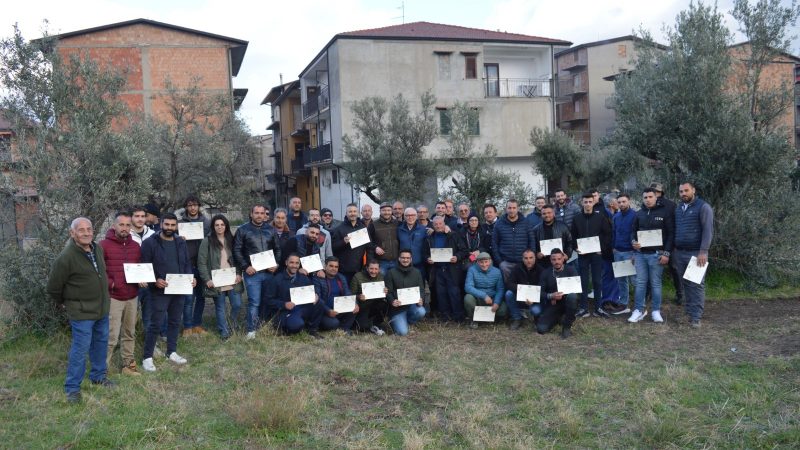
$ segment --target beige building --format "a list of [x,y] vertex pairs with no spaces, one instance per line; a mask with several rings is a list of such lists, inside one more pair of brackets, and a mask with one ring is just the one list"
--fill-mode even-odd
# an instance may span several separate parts
[[555,128],[554,54],[569,46],[570,42],[556,39],[423,22],[336,34],[299,75],[303,122],[310,128],[308,155],[304,154],[305,166],[317,169],[320,183],[320,205],[333,209],[335,216],[342,217],[345,204],[360,200],[359,196],[345,181],[345,177],[338,165],[342,160],[342,136],[353,133],[351,104],[370,95],[391,99],[401,92],[414,110],[419,111],[419,96],[429,90],[436,96],[440,134],[426,150],[435,157],[446,144],[447,125],[440,123],[448,108],[458,101],[477,109],[479,116],[475,145],[481,147],[490,143],[498,149],[500,166],[518,171],[523,179],[538,192],[545,190],[542,177],[533,171],[530,155],[533,149],[528,144],[529,131],[534,127]]

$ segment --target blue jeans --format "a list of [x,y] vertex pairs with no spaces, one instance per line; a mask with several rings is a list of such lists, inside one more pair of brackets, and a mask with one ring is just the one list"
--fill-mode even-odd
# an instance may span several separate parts
[[[148,330],[152,314],[152,304],[150,288],[148,287],[139,289],[138,297],[141,310],[143,329],[145,332]],[[167,330],[166,317],[161,325],[160,332],[160,336],[166,336]]]
[[605,259],[603,259],[602,284],[602,303],[610,301],[615,304],[620,304],[620,292],[618,283],[614,276],[612,262]]
[[193,295],[188,296],[184,299],[183,320],[183,326],[185,330],[193,327],[202,325],[202,317],[204,312],[205,300],[203,289],[204,289],[203,284],[200,280],[199,272],[196,267],[193,267],[193,273],[197,283],[193,291]]
[[394,260],[390,261],[386,261],[380,260],[379,262],[380,270],[381,274],[385,276],[388,271],[393,268],[396,267],[396,261]]
[[416,305],[410,305],[405,309],[391,316],[389,322],[395,334],[401,336],[406,336],[409,331],[409,326],[414,324],[421,320],[425,315],[425,307],[420,306]]
[[68,357],[66,377],[64,388],[67,394],[80,391],[80,386],[84,376],[86,365],[85,361],[88,352],[91,367],[89,376],[90,380],[97,382],[106,378],[107,366],[106,360],[109,332],[109,318],[107,314],[104,318],[97,320],[70,320],[72,332],[72,341]]
[[652,299],[652,311],[660,311],[662,300],[662,274],[665,266],[659,264],[659,256],[655,253],[637,253],[635,257],[635,265],[637,274],[635,294],[635,309],[644,312],[645,304],[648,283],[650,287]]
[[[619,287],[620,299],[619,304],[627,306],[629,304],[630,294],[629,286],[633,286],[635,289],[636,283],[636,276],[620,277],[616,279]],[[635,252],[631,251],[618,251],[614,250],[614,261],[621,261],[633,259]]]
[[234,289],[228,291],[222,292],[214,299],[216,316],[219,333],[224,338],[230,336],[231,331],[228,325],[226,313],[226,297],[230,300],[231,306],[231,310],[230,314],[231,320],[231,327],[236,326],[236,322],[242,302],[241,295]]
[[260,315],[259,313],[263,291],[265,291],[268,283],[272,278],[272,273],[264,271],[260,271],[251,276],[244,273],[243,278],[248,298],[248,302],[246,318],[248,332],[256,331],[260,321]]
[[318,331],[324,311],[320,304],[315,304],[309,304],[297,305],[291,311],[284,310],[280,311],[273,319],[273,325],[281,331],[289,335],[299,333],[305,328],[311,331]]
[[516,301],[516,293],[509,290],[505,292],[504,300],[508,309],[510,318],[513,320],[521,320],[522,316],[521,309],[527,308],[532,316],[537,317],[542,314],[542,307],[541,303],[533,303],[529,307],[525,301],[519,302]]
[[[692,320],[701,320],[704,311],[705,291],[705,277],[700,285],[685,279],[681,279],[681,283],[683,290],[685,309],[686,312]],[[691,251],[675,250],[672,255],[675,260],[677,270],[681,278],[686,270],[692,256],[697,256],[699,251]]]
[[153,308],[150,326],[146,331],[143,352],[143,360],[152,357],[157,337],[160,331],[160,327],[156,324],[166,321],[168,325],[166,334],[167,340],[167,350],[166,355],[176,351],[177,345],[177,341],[180,325],[182,321],[183,304],[186,296],[176,295],[167,295],[157,292],[151,292],[150,300]]
[[579,272],[581,280],[582,293],[581,293],[578,306],[579,309],[588,309],[589,278],[591,277],[592,286],[594,293],[595,309],[599,308],[602,304],[602,292],[601,294],[602,281],[603,259],[601,255],[597,253],[579,255],[578,260],[580,269]]

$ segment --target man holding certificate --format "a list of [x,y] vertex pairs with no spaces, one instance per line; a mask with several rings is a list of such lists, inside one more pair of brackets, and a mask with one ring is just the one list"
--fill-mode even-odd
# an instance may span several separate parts
[[[199,279],[198,263],[197,258],[200,244],[211,231],[210,220],[200,209],[200,202],[197,196],[191,194],[185,199],[183,213],[179,220],[179,234],[184,238],[195,278]],[[191,296],[187,297],[184,302],[183,321],[183,336],[188,336],[192,334],[206,334],[202,326],[202,320],[205,304],[205,297],[203,293],[203,283],[197,283]]]
[[[323,267],[325,259],[323,252],[319,244],[318,238],[321,233],[321,228],[318,224],[309,222],[303,228],[303,234],[297,234],[284,244],[281,250],[281,254],[286,255],[294,253],[298,254],[301,258],[301,267],[298,271],[302,274],[311,277],[320,277],[324,276],[323,270],[318,268]],[[303,262],[303,258],[312,257],[317,256],[313,261],[319,260],[315,270],[308,270],[308,266],[312,266],[311,261],[307,264]]]
[[[696,257],[696,266],[703,267],[708,263],[708,252],[713,238],[714,218],[713,211],[710,205],[696,195],[695,185],[687,181],[679,186],[679,194],[682,202],[675,208],[675,233],[674,246],[677,270],[681,274],[685,274],[692,257]],[[704,281],[696,283],[683,278],[682,283],[684,289],[685,305],[686,312],[690,319],[691,327],[699,328],[704,309],[705,291]]]
[[132,223],[131,216],[128,212],[118,212],[113,224],[100,244],[104,251],[103,254],[107,272],[110,300],[109,323],[109,334],[107,358],[107,366],[110,366],[113,353],[119,340],[122,363],[121,373],[128,375],[140,375],[134,358],[135,340],[135,331],[138,313],[138,295],[140,286],[147,286],[147,283],[132,282],[126,278],[125,264],[139,264],[141,256],[140,245],[132,239],[131,232]]
[[[367,230],[360,218],[357,205],[352,203],[347,205],[346,210],[346,218],[339,226],[335,228],[332,234],[334,256],[340,259],[340,271],[350,283],[354,275],[362,270],[364,262],[366,258],[371,258],[374,251],[374,240]],[[363,234],[367,233],[369,242],[352,245],[356,243],[355,238]],[[350,239],[355,239],[352,243]]]
[[[246,340],[254,339],[259,325],[259,311],[263,292],[277,270],[277,264],[270,264],[263,268],[259,263],[257,268],[253,266],[252,258],[260,259],[260,255],[267,256],[271,251],[274,261],[278,261],[280,257],[280,252],[275,243],[273,227],[267,223],[270,211],[262,205],[255,205],[251,209],[249,222],[239,227],[234,237],[233,254],[235,264],[243,273],[243,277],[248,298],[247,313],[247,331]],[[275,313],[271,309],[270,313]]]
[[664,321],[660,311],[662,299],[662,276],[664,268],[669,263],[671,250],[673,246],[674,226],[673,211],[669,210],[656,196],[654,189],[646,188],[643,192],[643,207],[637,212],[630,237],[633,247],[636,251],[634,262],[636,269],[636,282],[634,310],[627,322],[634,323],[640,321],[647,315],[645,300],[648,286],[650,287],[652,302],[652,321],[659,324]]
[[385,287],[384,278],[380,271],[380,266],[378,260],[369,260],[364,270],[356,274],[351,282],[350,287],[352,294],[356,296],[358,302],[359,310],[356,316],[356,323],[360,331],[364,331],[368,330],[374,334],[381,336],[384,335],[384,331],[381,327],[384,322],[388,306],[386,302],[387,288]]
[[551,205],[544,205],[541,209],[541,216],[542,222],[533,229],[534,240],[535,244],[536,258],[539,265],[544,268],[550,268],[550,254],[553,248],[557,246],[570,258],[573,251],[572,240],[572,236],[567,225],[562,221],[557,221],[555,217],[554,207]]
[[[476,306],[489,306],[496,319],[503,318],[507,315],[507,306],[503,303],[504,293],[504,285],[501,271],[492,265],[491,256],[486,252],[480,252],[477,257],[477,263],[469,268],[466,275],[464,303],[467,317],[473,320]],[[472,320],[469,327],[473,329],[478,328],[478,322]]]
[[[149,327],[146,331],[143,353],[143,370],[150,372],[155,372],[156,368],[153,362],[153,350],[160,331],[160,326],[166,314],[168,323],[167,332],[167,358],[175,364],[184,364],[188,361],[176,353],[178,335],[183,309],[184,297],[191,294],[196,282],[184,239],[176,237],[178,220],[173,213],[165,213],[162,217],[160,233],[151,237],[143,242],[141,251],[143,263],[151,263],[155,272],[156,282],[150,284],[152,307],[152,314]],[[186,286],[189,292],[180,292],[173,294],[169,294],[164,291],[171,286],[167,279],[181,274],[188,275],[191,281]]]
[[467,255],[466,246],[461,239],[458,233],[453,229],[446,231],[445,218],[441,216],[437,216],[432,219],[434,231],[427,239],[424,249],[424,257],[432,271],[430,283],[435,291],[437,307],[439,314],[439,319],[445,322],[453,321],[459,324],[465,320],[464,304],[461,292],[462,280],[462,272],[460,263]]
[[582,202],[583,209],[581,213],[574,216],[571,228],[571,233],[573,237],[573,243],[578,253],[578,257],[582,290],[577,313],[577,317],[589,317],[590,313],[588,301],[589,283],[591,278],[595,302],[594,315],[607,318],[609,314],[602,309],[602,280],[603,258],[612,256],[611,239],[611,227],[610,222],[606,215],[605,211],[596,210],[594,197],[592,193],[583,193]]
[[[242,284],[241,270],[234,264],[232,251],[233,243],[233,237],[228,219],[223,214],[217,214],[211,220],[213,232],[201,244],[198,254],[198,267],[201,279],[205,286],[205,296],[214,299],[218,331],[222,340],[227,340],[230,336],[232,327],[236,322],[242,302],[241,293],[243,291]],[[230,302],[231,308],[230,312],[231,324],[228,323],[226,311],[226,297]]]
[[270,308],[278,311],[273,320],[273,326],[281,332],[289,335],[299,333],[305,328],[309,334],[317,339],[324,339],[318,332],[323,313],[319,300],[319,296],[311,280],[306,276],[298,272],[300,265],[300,257],[296,254],[289,254],[285,260],[285,269],[272,278],[269,285],[264,291],[266,301]]
[[576,317],[577,301],[577,294],[573,293],[567,294],[559,291],[558,284],[558,278],[575,277],[579,276],[573,267],[566,265],[566,255],[559,249],[553,249],[550,258],[551,268],[543,270],[540,281],[541,293],[541,302],[547,305],[537,323],[536,328],[538,334],[547,334],[560,321],[562,327],[561,338],[565,339],[572,335],[571,327]]
[[322,307],[323,313],[320,324],[320,329],[324,331],[331,330],[340,329],[348,335],[352,335],[352,327],[359,310],[357,303],[352,311],[342,311],[336,310],[335,299],[339,297],[351,296],[352,294],[344,276],[338,273],[339,267],[339,262],[337,257],[330,257],[326,259],[323,278],[315,277],[313,282],[320,299],[320,306]]
[[[403,336],[408,334],[410,326],[423,318],[426,312],[423,303],[421,291],[424,286],[422,276],[418,270],[413,267],[411,250],[401,248],[399,252],[398,265],[394,268],[389,270],[386,275],[387,301],[389,305],[389,323],[396,335]],[[404,303],[397,292],[405,289],[411,291],[416,290],[418,301],[414,303]]]
[[[522,259],[523,263],[517,266],[511,275],[508,285],[506,285],[505,300],[511,319],[511,329],[516,330],[520,328],[523,317],[522,311],[526,310],[535,318],[540,316],[543,307],[546,307],[546,303],[542,304],[539,300],[539,296],[522,296],[518,294],[521,292],[532,292],[531,287],[539,287],[542,270],[546,270],[536,262],[536,257],[533,250],[529,249],[523,252]],[[547,205],[541,209],[543,213],[547,210]],[[519,289],[520,286],[528,286],[528,288]],[[549,210],[552,216],[552,206]],[[559,222],[560,226],[566,227]],[[549,260],[547,268],[549,269]]]

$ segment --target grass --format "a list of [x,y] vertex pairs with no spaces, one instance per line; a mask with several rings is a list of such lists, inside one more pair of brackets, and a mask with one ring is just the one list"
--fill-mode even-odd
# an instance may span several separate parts
[[213,334],[179,340],[179,350],[190,362],[181,368],[156,359],[158,372],[134,378],[111,375],[120,383],[113,391],[83,384],[84,403],[75,407],[65,403],[62,386],[69,336],[46,339],[29,336],[2,344],[0,353],[0,447],[9,448],[401,448],[415,449],[463,447],[488,448],[797,448],[800,444],[800,321],[800,303],[797,299],[709,302],[703,328],[696,330],[684,325],[678,306],[665,306],[666,325],[643,322],[633,325],[621,319],[579,319],[573,338],[563,341],[553,334],[538,337],[528,328],[514,333],[503,325],[481,327],[478,331],[423,322],[408,337],[328,334],[319,342],[304,334],[282,338],[262,329],[255,341],[245,341],[240,334],[223,343]]

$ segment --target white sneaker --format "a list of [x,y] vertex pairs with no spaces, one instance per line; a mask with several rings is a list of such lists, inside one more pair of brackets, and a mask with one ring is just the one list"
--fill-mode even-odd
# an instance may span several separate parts
[[631,315],[629,319],[628,320],[629,323],[634,323],[638,322],[644,318],[647,314],[647,309],[643,312],[637,309],[636,309]]
[[147,358],[142,361],[142,367],[144,371],[151,372],[155,372],[156,368],[153,362],[153,358],[151,357],[152,358]]
[[256,333],[255,331],[251,331],[246,334],[246,338],[245,339],[249,341],[255,339],[256,335]]
[[178,352],[172,352],[169,356],[169,360],[174,363],[179,365],[186,364],[187,360],[176,353]]
[[662,323],[665,321],[664,320],[661,315],[659,310],[654,310],[652,313],[652,321],[656,323]]
[[386,333],[382,329],[374,325],[371,328],[370,326],[370,331],[374,334],[380,336],[382,336]]

